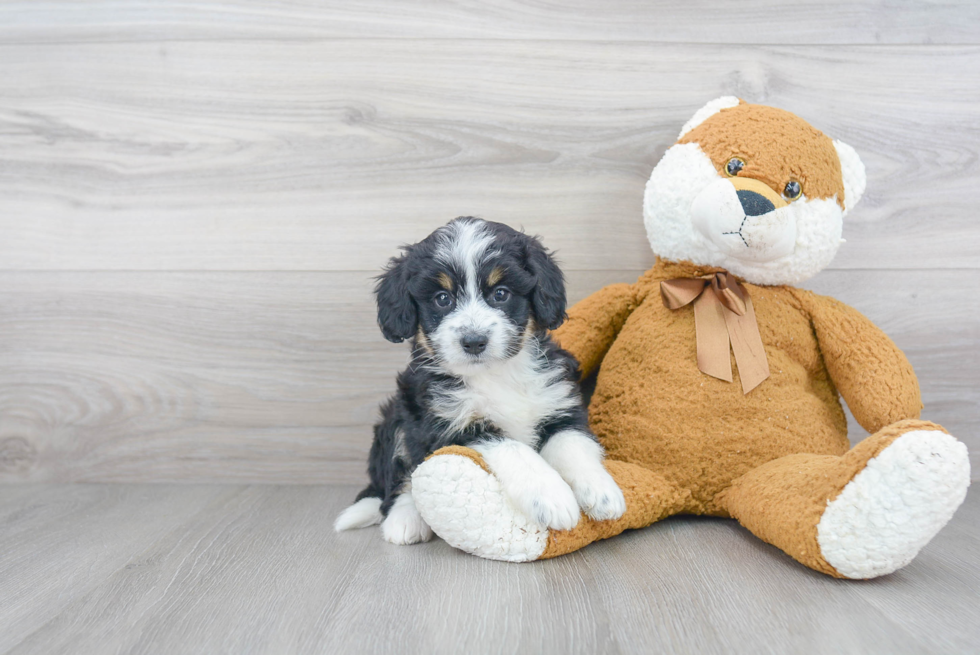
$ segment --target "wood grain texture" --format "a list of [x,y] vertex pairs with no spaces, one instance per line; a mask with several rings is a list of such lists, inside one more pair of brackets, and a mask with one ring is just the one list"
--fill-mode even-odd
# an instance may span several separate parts
[[[0,549],[0,579],[65,590],[64,600],[52,606],[42,594],[0,600],[0,624],[5,625],[2,652],[19,655],[91,652],[114,653],[514,653],[839,653],[886,654],[973,652],[980,648],[977,589],[980,584],[980,503],[973,493],[949,525],[904,570],[870,582],[840,581],[809,571],[728,520],[677,517],[553,560],[521,565],[482,560],[453,550],[440,540],[406,548],[383,543],[376,528],[336,534],[329,524],[357,490],[352,487],[288,486],[219,487],[23,485],[37,495],[0,498],[0,535],[16,534],[17,556]],[[52,549],[67,530],[82,544],[102,541],[106,532],[129,531],[144,537],[114,546],[115,563],[92,565],[102,553],[82,549],[65,558],[66,545]],[[38,506],[77,507],[79,496],[99,499],[82,515],[76,513],[67,526],[31,511]],[[162,513],[179,523],[164,530],[147,524]],[[86,573],[84,584],[64,576],[69,569]]]
[[486,40],[339,39],[323,41],[141,42],[2,46],[0,54],[0,269],[15,270],[377,270],[395,243],[415,241],[456,214],[477,214],[544,234],[570,270],[643,269],[653,263],[641,220],[641,198],[648,175],[683,123],[706,101],[726,93],[787,108],[858,149],[869,169],[869,191],[844,228],[848,241],[831,268],[977,268],[980,262],[980,224],[974,218],[980,199],[980,122],[980,48],[974,46],[792,47]]
[[0,628],[0,652],[5,653],[101,584],[116,571],[131,564],[134,556],[166,536],[208,505],[230,492],[231,488],[186,486],[167,488],[112,486],[47,486],[19,485],[3,487],[0,491]]
[[[376,327],[370,278],[362,273],[7,272],[0,277],[0,481],[254,481],[283,483],[364,482],[366,457],[379,402],[393,391],[394,374],[407,362],[407,348],[385,342]],[[814,279],[810,287],[856,306],[887,332],[905,350],[921,378],[927,418],[943,424],[973,450],[974,472],[980,472],[980,354],[980,332],[974,306],[958,300],[980,286],[980,270],[955,271],[827,271]],[[641,271],[570,272],[570,297],[574,301],[612,282],[634,280]],[[865,434],[857,427],[855,441]]]
[[888,2],[883,0],[831,1],[777,5],[770,0],[745,0],[735,3],[720,0],[693,2],[605,0],[598,12],[596,4],[579,0],[572,2],[517,2],[474,0],[414,3],[373,0],[354,3],[301,1],[273,4],[256,0],[184,3],[174,0],[147,2],[108,0],[80,3],[50,0],[34,2],[20,0],[0,4],[0,43],[71,41],[290,39],[371,37],[440,39],[447,38],[655,41],[667,42],[800,44],[977,43],[980,32],[980,9],[971,1]]

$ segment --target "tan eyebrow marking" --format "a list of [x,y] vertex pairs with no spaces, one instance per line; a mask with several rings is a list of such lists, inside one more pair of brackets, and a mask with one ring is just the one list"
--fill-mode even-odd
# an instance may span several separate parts
[[441,286],[448,291],[453,291],[453,284],[451,278],[444,272],[440,272],[437,278],[440,285]]
[[495,267],[491,272],[488,277],[487,282],[489,286],[494,286],[502,279],[504,272],[501,267]]

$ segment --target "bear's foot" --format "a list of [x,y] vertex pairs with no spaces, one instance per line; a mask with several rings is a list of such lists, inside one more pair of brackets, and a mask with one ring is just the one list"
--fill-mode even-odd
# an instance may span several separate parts
[[913,430],[900,436],[874,457],[866,465],[827,506],[817,526],[817,538],[822,556],[842,576],[854,579],[872,578],[890,573],[908,564],[930,540],[951,518],[964,499],[970,482],[970,468],[966,446],[947,433],[937,430]]
[[453,547],[484,558],[514,562],[524,562],[539,559],[548,544],[548,529],[529,519],[506,497],[497,478],[491,473],[477,453],[469,449],[451,447],[430,458],[417,467],[412,478],[412,494],[423,519],[439,536]]
[[[606,460],[603,465],[614,483],[621,491],[625,512],[620,517],[603,520],[582,514],[576,526],[568,530],[550,530],[524,512],[504,491],[501,484],[479,452],[465,447],[451,446],[439,450],[415,469],[412,480],[412,493],[421,516],[437,535],[454,547],[485,558],[514,562],[524,562],[555,557],[575,551],[595,541],[612,537],[627,529],[641,528],[670,515],[682,512],[690,503],[690,492],[679,489],[659,474],[630,463]],[[592,514],[600,504],[604,511],[622,513],[618,508],[608,509],[614,502],[596,503],[591,506]],[[606,492],[607,496],[619,498],[620,494]]]

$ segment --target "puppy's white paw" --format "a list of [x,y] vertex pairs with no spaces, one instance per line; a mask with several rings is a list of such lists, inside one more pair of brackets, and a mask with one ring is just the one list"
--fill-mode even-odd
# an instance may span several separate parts
[[601,467],[586,474],[581,474],[572,482],[572,488],[578,503],[584,513],[594,520],[600,521],[620,518],[626,512],[626,504],[624,496],[621,490],[605,469]]
[[398,497],[381,526],[382,535],[385,540],[396,545],[408,545],[428,541],[432,538],[433,532],[423,519],[412,501],[410,492]]
[[559,432],[551,437],[541,451],[542,458],[550,464],[570,486],[582,511],[594,520],[600,521],[620,518],[626,512],[626,503],[621,490],[603,466],[604,450],[594,437],[578,430],[571,429]]
[[580,517],[579,506],[571,489],[559,473],[544,460],[542,456],[525,444],[509,439],[504,439],[478,444],[473,448],[480,452],[498,479],[501,489],[515,507],[531,520],[543,526],[557,530],[569,530],[577,525]]
[[579,505],[572,490],[564,480],[555,471],[547,471],[554,475],[544,474],[533,480],[529,480],[518,489],[504,489],[505,492],[520,509],[530,518],[541,525],[556,530],[569,530],[577,526],[580,516]]

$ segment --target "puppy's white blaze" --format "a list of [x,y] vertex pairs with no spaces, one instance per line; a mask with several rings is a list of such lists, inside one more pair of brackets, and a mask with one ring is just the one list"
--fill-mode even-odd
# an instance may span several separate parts
[[381,523],[383,517],[380,510],[381,498],[364,498],[345,509],[337,518],[334,523],[334,529],[338,532],[353,529],[367,527]]
[[498,441],[486,442],[474,446],[497,478],[504,493],[525,516],[546,527],[558,530],[569,530],[577,525],[580,515],[578,503],[572,490],[556,471],[534,450],[525,444],[509,439],[503,439]]
[[502,430],[505,436],[532,447],[537,443],[536,427],[543,419],[576,407],[581,401],[576,388],[570,381],[563,379],[563,371],[556,367],[549,367],[535,340],[527,342],[517,355],[481,369],[470,375],[463,375],[464,385],[434,398],[433,410],[437,415],[451,423],[450,430],[459,430],[478,418],[486,419]]
[[483,221],[475,220],[458,220],[446,226],[444,234],[435,252],[435,257],[442,262],[453,265],[464,274],[464,287],[467,299],[474,300],[479,297],[478,264],[491,254],[488,250],[493,241],[492,235],[488,232]]
[[603,466],[604,451],[601,445],[587,435],[577,430],[564,430],[552,436],[541,450],[541,457],[555,469],[570,486],[581,509],[592,518],[598,520],[616,519],[622,516],[626,509],[625,499],[621,490]]
[[381,526],[384,539],[396,545],[408,545],[430,540],[433,535],[431,528],[425,522],[415,505],[412,494],[408,491],[398,496]]

